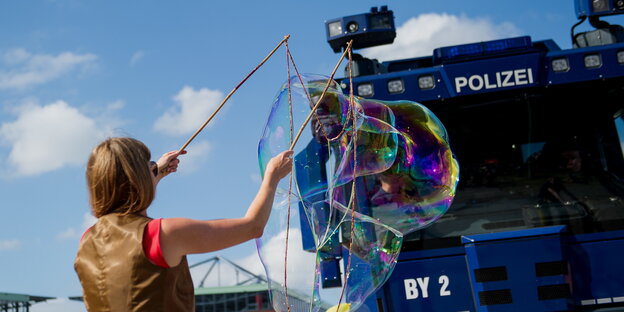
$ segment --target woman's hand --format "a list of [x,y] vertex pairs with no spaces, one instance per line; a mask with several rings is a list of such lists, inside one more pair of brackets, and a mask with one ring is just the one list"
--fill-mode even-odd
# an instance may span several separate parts
[[163,154],[157,162],[158,170],[158,174],[157,179],[159,180],[163,178],[169,174],[177,171],[178,165],[180,161],[177,157],[180,155],[183,155],[187,153],[185,150],[181,152],[177,150],[175,151],[171,151],[167,153]]
[[293,161],[292,157],[294,152],[292,150],[288,150],[281,153],[270,159],[267,165],[265,172],[265,178],[272,182],[276,183],[290,173],[292,169],[292,165]]

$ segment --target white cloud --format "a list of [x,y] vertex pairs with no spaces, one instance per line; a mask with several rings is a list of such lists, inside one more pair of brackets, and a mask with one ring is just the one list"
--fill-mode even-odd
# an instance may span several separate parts
[[81,235],[75,228],[71,227],[63,231],[57,235],[57,239],[61,240],[72,239],[79,237]]
[[130,62],[131,65],[135,65],[141,60],[142,60],[145,55],[146,54],[142,51],[136,51],[132,56]]
[[122,100],[119,100],[112,102],[107,105],[107,109],[111,111],[114,111],[122,109],[125,106],[125,102]]
[[[307,293],[313,281],[316,261],[315,253],[311,253],[303,250],[301,236],[301,232],[299,228],[291,228],[289,231],[288,256],[287,286],[303,293]],[[271,230],[267,229],[263,238],[261,254],[263,255],[265,263],[269,268],[270,277],[281,284],[283,283],[284,273],[284,263],[286,230],[284,230],[274,235],[266,232]],[[239,261],[242,266],[257,274],[267,275],[257,253],[254,253]],[[291,221],[298,222],[298,218],[293,217]]]
[[83,213],[83,219],[82,224],[78,230],[74,227],[67,228],[67,229],[61,232],[57,235],[57,239],[61,240],[72,239],[79,239],[85,231],[93,225],[98,220],[90,213]]
[[30,311],[35,312],[82,312],[87,311],[83,303],[79,301],[74,301],[67,298],[56,298],[58,299],[47,300],[47,301],[34,304],[30,307]]
[[108,134],[106,125],[100,125],[96,120],[85,115],[64,101],[60,100],[50,104],[42,106],[34,102],[25,103],[16,109],[17,119],[12,122],[7,122],[0,125],[0,141],[8,144],[11,148],[8,158],[8,168],[3,168],[10,176],[31,176],[55,170],[70,165],[81,165],[85,163],[92,147]]
[[224,97],[223,93],[218,90],[212,90],[205,88],[196,91],[191,87],[185,86],[173,98],[176,104],[156,120],[153,128],[157,131],[165,134],[176,135],[182,135],[194,133],[205,121],[221,102]]
[[70,52],[63,52],[57,55],[41,54],[32,54],[23,49],[12,49],[0,55],[0,59],[7,68],[0,69],[0,89],[15,89],[19,90],[51,81],[77,68],[87,68],[95,63],[97,56],[89,53],[85,54],[77,54]]
[[14,249],[20,246],[21,242],[20,241],[15,239],[10,239],[12,240],[0,240],[0,251]]
[[397,28],[397,36],[393,44],[366,49],[361,52],[364,56],[381,60],[403,59],[421,56],[432,55],[433,49],[440,47],[459,44],[491,40],[513,36],[517,36],[522,32],[512,24],[507,22],[496,24],[486,18],[472,18],[447,14],[427,13],[412,18]]
[[13,49],[8,51],[2,55],[2,59],[4,63],[11,66],[12,65],[16,65],[25,61],[32,56],[26,50],[22,49]]

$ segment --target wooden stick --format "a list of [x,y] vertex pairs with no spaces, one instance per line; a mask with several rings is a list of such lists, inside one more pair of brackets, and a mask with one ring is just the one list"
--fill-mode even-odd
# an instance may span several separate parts
[[220,104],[210,117],[203,124],[187,141],[179,150],[181,153],[190,143],[204,128],[214,117],[227,101],[240,86],[271,57],[283,43],[287,41],[290,37],[290,35],[286,35],[280,42],[261,62],[233,89],[230,92]]
[[304,122],[300,128],[294,140],[291,144],[289,150],[293,150],[295,145],[297,142],[304,129],[307,125],[311,118],[323,99],[327,91],[335,73],[348,51],[350,51],[353,41],[354,40],[350,40],[346,48],[338,62],[333,70],[321,95],[317,102],[314,106]]

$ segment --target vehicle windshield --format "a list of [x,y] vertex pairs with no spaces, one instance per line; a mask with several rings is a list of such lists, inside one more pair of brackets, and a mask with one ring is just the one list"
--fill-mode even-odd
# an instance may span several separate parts
[[410,250],[460,246],[461,236],[475,234],[517,230],[554,225],[567,225],[567,231],[572,234],[589,233],[624,229],[624,122],[621,109],[622,91],[613,92],[606,86],[575,87],[546,90],[535,95],[519,94],[505,96],[506,100],[495,100],[496,96],[480,97],[460,101],[429,104],[445,125],[449,134],[452,148],[460,164],[460,180],[454,201],[447,213],[431,226],[405,237],[404,248]]

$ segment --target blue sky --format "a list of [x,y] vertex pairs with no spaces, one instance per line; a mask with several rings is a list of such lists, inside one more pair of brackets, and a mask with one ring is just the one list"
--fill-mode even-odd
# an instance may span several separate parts
[[[0,291],[59,297],[80,295],[81,289],[73,269],[73,261],[80,235],[91,222],[84,176],[84,166],[91,148],[106,136],[132,136],[146,143],[155,156],[180,147],[229,91],[287,34],[291,34],[290,47],[300,71],[310,73],[329,74],[338,58],[325,41],[324,20],[366,12],[372,7],[387,4],[394,12],[399,34],[394,46],[360,51],[366,55],[384,60],[431,54],[433,47],[529,34],[534,40],[553,39],[563,48],[570,48],[569,29],[576,19],[572,0],[495,1],[475,0],[373,2],[369,1],[151,1],[0,1]],[[282,48],[230,100],[222,111],[188,148],[189,154],[181,159],[180,172],[161,182],[156,200],[148,212],[151,217],[225,218],[242,216],[259,186],[257,144],[274,96],[286,78],[285,54]],[[255,244],[247,243],[215,254],[255,266]],[[82,311],[81,307],[62,302],[38,304],[33,311]],[[607,21],[624,25],[624,17],[610,17]],[[191,264],[213,255],[190,256]],[[589,29],[586,23],[577,30]]]

